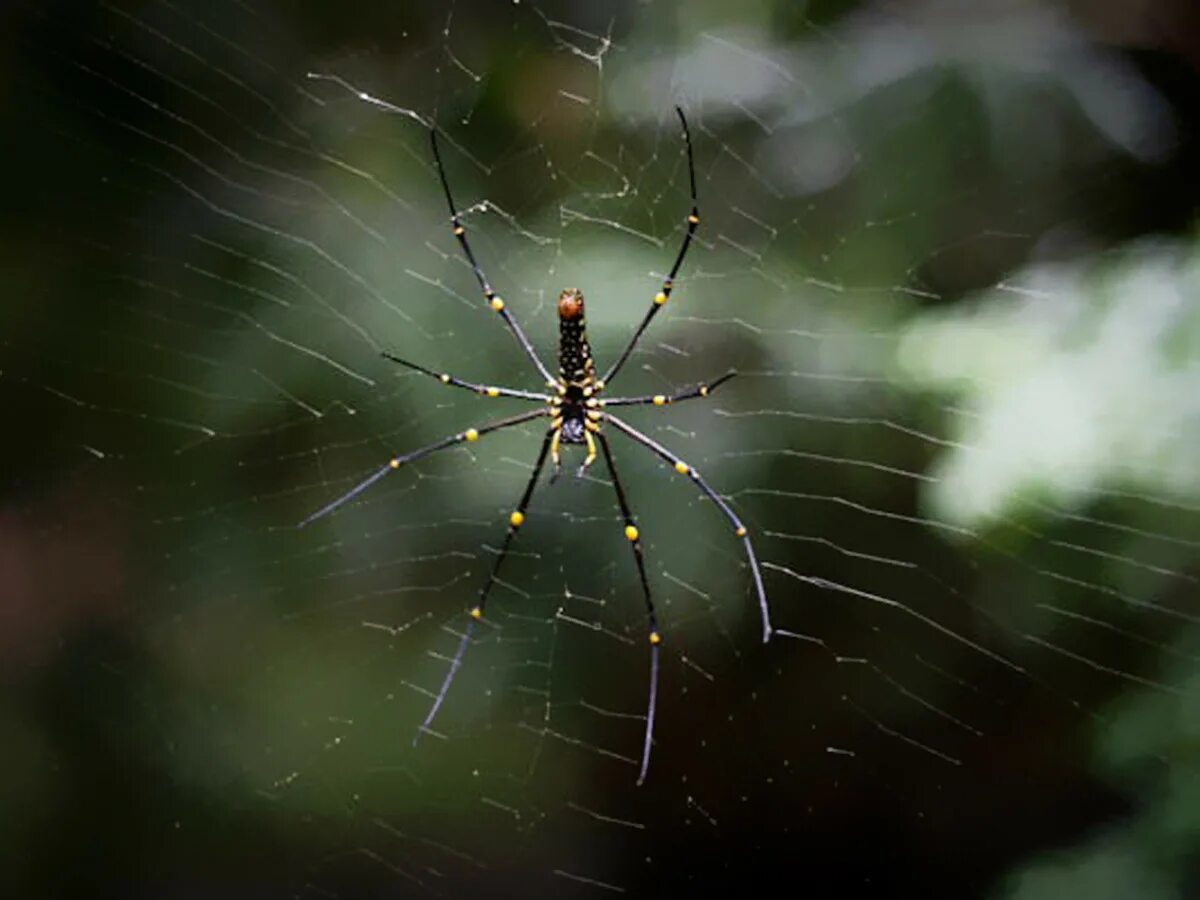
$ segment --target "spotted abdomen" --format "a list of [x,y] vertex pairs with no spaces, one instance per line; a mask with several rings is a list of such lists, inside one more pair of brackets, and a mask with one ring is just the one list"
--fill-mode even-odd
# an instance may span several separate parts
[[561,378],[567,383],[580,386],[589,385],[595,378],[594,364],[587,338],[583,293],[577,289],[566,289],[560,294],[558,306],[560,323],[559,358]]

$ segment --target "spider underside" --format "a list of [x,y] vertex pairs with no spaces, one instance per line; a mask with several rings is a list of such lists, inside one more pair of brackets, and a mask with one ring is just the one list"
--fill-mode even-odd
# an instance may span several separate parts
[[731,371],[710,382],[669,394],[605,398],[602,393],[628,359],[647,327],[671,296],[675,281],[699,223],[693,155],[688,124],[681,108],[676,107],[684,137],[692,202],[682,243],[670,270],[623,352],[602,378],[598,378],[586,331],[584,295],[577,287],[562,290],[557,304],[560,327],[558,377],[551,375],[501,298],[495,293],[474,256],[452,197],[439,151],[436,128],[430,129],[433,158],[450,212],[451,227],[488,303],[500,316],[542,378],[550,393],[478,384],[432,370],[385,352],[385,358],[450,385],[491,397],[504,397],[539,403],[538,409],[484,423],[397,457],[345,493],[309,515],[300,524],[300,528],[326,516],[402,465],[464,442],[472,442],[489,433],[539,418],[551,419],[530,478],[512,514],[503,544],[474,605],[446,675],[413,743],[431,726],[460,666],[476,621],[483,617],[488,596],[523,521],[548,456],[553,466],[551,482],[560,475],[562,444],[585,446],[586,455],[577,472],[579,476],[603,454],[625,525],[624,531],[633,551],[645,602],[651,657],[650,690],[637,784],[643,784],[648,770],[655,717],[661,636],[646,570],[640,534],[621,483],[603,425],[610,424],[624,436],[654,453],[681,475],[687,475],[724,516],[743,545],[758,597],[764,643],[772,634],[766,595],[759,566],[746,528],[731,507],[688,463],[606,409],[615,406],[665,405],[707,395],[736,374]]

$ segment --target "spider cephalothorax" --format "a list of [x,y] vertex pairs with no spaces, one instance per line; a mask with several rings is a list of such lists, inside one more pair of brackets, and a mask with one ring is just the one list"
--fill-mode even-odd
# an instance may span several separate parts
[[477,621],[483,618],[487,599],[513,540],[524,521],[534,490],[549,455],[558,474],[561,444],[586,445],[586,456],[578,472],[582,474],[596,459],[598,447],[605,459],[624,523],[624,534],[632,547],[645,603],[651,656],[650,690],[638,783],[644,780],[648,767],[654,727],[661,637],[647,576],[639,532],[616,469],[609,441],[601,429],[605,423],[665,461],[680,475],[687,477],[719,510],[742,543],[758,597],[765,642],[771,635],[767,601],[759,567],[747,530],[728,502],[711,488],[692,465],[605,409],[614,406],[663,405],[704,396],[734,375],[731,371],[711,382],[665,394],[601,399],[600,394],[629,358],[646,328],[667,302],[699,222],[692,148],[686,118],[677,106],[685,144],[692,204],[682,242],[673,264],[630,340],[603,378],[598,378],[587,337],[583,293],[574,287],[561,291],[557,306],[560,324],[559,377],[553,377],[500,297],[494,291],[475,258],[453,200],[438,149],[436,129],[431,131],[432,153],[449,208],[451,226],[488,305],[501,317],[552,393],[485,385],[466,381],[385,353],[386,358],[445,383],[492,398],[503,397],[538,402],[539,409],[490,421],[392,459],[380,469],[303,520],[302,527],[327,515],[399,467],[463,442],[474,442],[484,435],[541,417],[551,418],[531,476],[515,509],[510,513],[507,535],[476,601],[469,609],[469,618],[448,671],[417,736],[429,729],[459,668]]

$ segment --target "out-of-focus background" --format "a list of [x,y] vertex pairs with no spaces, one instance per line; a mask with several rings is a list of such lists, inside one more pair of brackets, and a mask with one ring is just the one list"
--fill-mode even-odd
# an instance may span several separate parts
[[[266,0],[10,4],[0,15],[0,127],[5,155],[0,213],[0,460],[0,870],[29,896],[587,896],[714,892],[781,880],[806,895],[1184,899],[1200,891],[1200,555],[1200,254],[1195,229],[1200,20],[1185,0],[1121,2],[276,3]],[[404,468],[308,529],[295,524],[396,454],[523,406],[449,389],[380,358],[382,349],[470,380],[537,390],[539,379],[483,302],[453,240],[429,150],[428,124],[439,127],[447,172],[482,264],[545,358],[554,361],[556,293],[582,287],[600,366],[621,349],[673,260],[691,201],[676,103],[691,123],[702,225],[672,298],[613,389],[647,394],[739,371],[708,400],[629,410],[627,419],[695,464],[750,524],[779,633],[764,646],[746,560],[711,503],[652,456],[613,433],[612,444],[643,533],[665,638],[654,750],[647,784],[635,788],[649,671],[642,600],[606,470],[540,487],[517,545],[432,730],[413,745],[538,450],[539,427],[520,427]]]

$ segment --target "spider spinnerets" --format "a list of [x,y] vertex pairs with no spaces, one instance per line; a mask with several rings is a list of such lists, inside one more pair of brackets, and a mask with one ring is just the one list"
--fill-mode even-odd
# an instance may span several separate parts
[[624,534],[632,548],[645,603],[651,658],[649,699],[637,785],[643,784],[648,770],[655,718],[661,636],[646,570],[640,532],[627,499],[603,425],[609,424],[636,444],[646,448],[692,482],[718,508],[743,546],[757,595],[765,643],[772,632],[762,576],[747,529],[725,499],[715,492],[693,467],[665,447],[609,411],[608,407],[662,405],[705,396],[735,375],[732,371],[708,382],[666,394],[604,398],[600,396],[630,356],[649,324],[668,300],[699,223],[693,151],[687,122],[681,108],[676,107],[684,137],[692,202],[682,242],[672,266],[623,351],[602,378],[598,378],[586,331],[584,295],[578,288],[567,288],[560,293],[557,305],[559,321],[559,377],[552,376],[500,296],[495,293],[474,255],[451,193],[439,150],[436,127],[430,131],[433,157],[450,212],[451,228],[489,306],[499,315],[552,393],[479,384],[435,371],[385,352],[387,359],[449,385],[494,398],[510,398],[539,403],[538,409],[480,424],[393,459],[355,486],[308,516],[299,524],[302,528],[335,510],[396,469],[436,452],[524,422],[549,416],[550,424],[522,496],[510,515],[506,537],[475,603],[469,609],[469,617],[446,675],[413,743],[430,727],[460,666],[476,622],[484,617],[487,599],[525,516],[548,456],[552,463],[551,483],[561,474],[562,445],[584,445],[587,452],[576,474],[580,476],[603,454],[624,523]]

